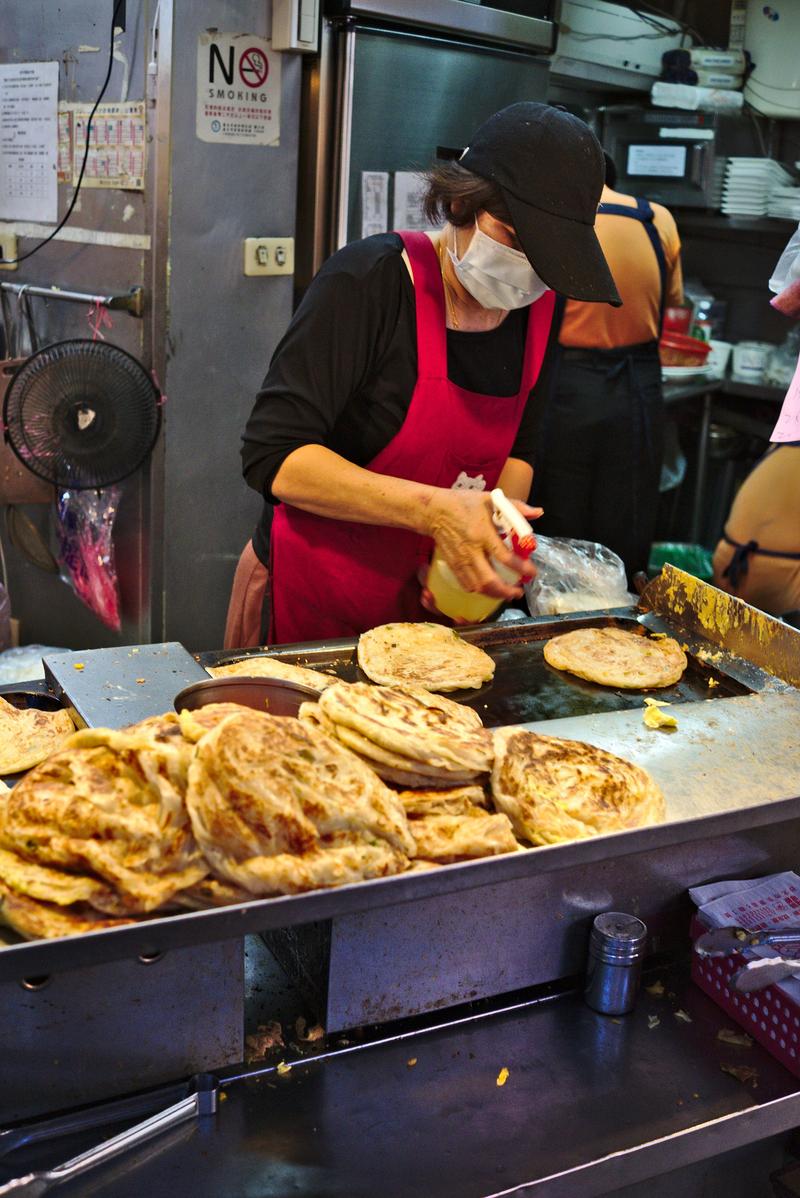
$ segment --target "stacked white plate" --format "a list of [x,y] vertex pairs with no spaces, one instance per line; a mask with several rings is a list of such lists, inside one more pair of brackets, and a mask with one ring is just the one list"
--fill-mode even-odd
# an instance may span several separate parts
[[795,220],[800,220],[800,186],[777,186],[771,191],[768,203],[767,214],[772,217],[789,218]]
[[764,216],[768,214],[770,196],[774,189],[790,185],[793,181],[791,175],[776,161],[766,158],[742,157],[729,157],[722,194],[721,210],[728,215]]

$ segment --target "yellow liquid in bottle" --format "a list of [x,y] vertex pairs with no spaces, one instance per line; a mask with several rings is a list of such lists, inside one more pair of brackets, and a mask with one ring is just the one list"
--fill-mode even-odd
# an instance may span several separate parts
[[428,575],[427,584],[439,611],[453,619],[462,619],[472,623],[482,622],[500,607],[502,600],[478,593],[468,592],[461,588],[451,570],[439,555],[438,551],[434,551]]

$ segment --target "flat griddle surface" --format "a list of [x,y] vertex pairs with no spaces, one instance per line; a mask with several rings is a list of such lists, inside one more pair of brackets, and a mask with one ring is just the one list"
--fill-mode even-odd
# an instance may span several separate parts
[[[621,690],[594,684],[549,666],[543,658],[544,644],[553,636],[586,627],[616,627],[644,634],[643,627],[634,616],[601,615],[549,622],[512,622],[463,630],[464,638],[484,648],[496,662],[495,678],[479,690],[453,692],[451,697],[476,708],[487,727],[610,712],[641,707],[646,693],[672,704],[747,694],[748,688],[726,674],[689,655],[689,665],[682,679],[674,686],[652,690]],[[319,668],[349,682],[368,680],[358,667],[353,641],[330,645],[278,647],[268,654],[288,663]],[[206,667],[264,654],[264,649],[223,653],[205,653],[198,658]],[[709,678],[718,685],[709,687]]]

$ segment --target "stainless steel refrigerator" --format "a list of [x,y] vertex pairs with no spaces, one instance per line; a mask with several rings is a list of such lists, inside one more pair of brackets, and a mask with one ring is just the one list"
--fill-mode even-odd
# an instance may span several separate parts
[[330,252],[364,233],[364,185],[375,184],[386,210],[386,228],[393,228],[395,190],[408,185],[408,174],[424,169],[437,155],[449,156],[466,145],[472,131],[493,112],[518,100],[545,100],[549,57],[554,45],[555,26],[550,17],[556,0],[492,0],[493,7],[461,0],[328,0],[323,13],[320,55],[307,63],[303,90],[297,272],[297,283],[302,289]]

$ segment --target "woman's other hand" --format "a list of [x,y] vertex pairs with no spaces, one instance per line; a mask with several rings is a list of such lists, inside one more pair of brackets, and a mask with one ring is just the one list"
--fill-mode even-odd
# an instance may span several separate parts
[[[426,531],[464,590],[483,594],[503,600],[518,598],[523,594],[521,585],[509,585],[500,578],[490,561],[492,557],[525,580],[535,577],[535,568],[529,560],[517,557],[503,542],[496,530],[492,518],[493,507],[490,495],[482,492],[441,489],[430,501]],[[528,519],[537,519],[543,511],[514,499],[515,507]]]

